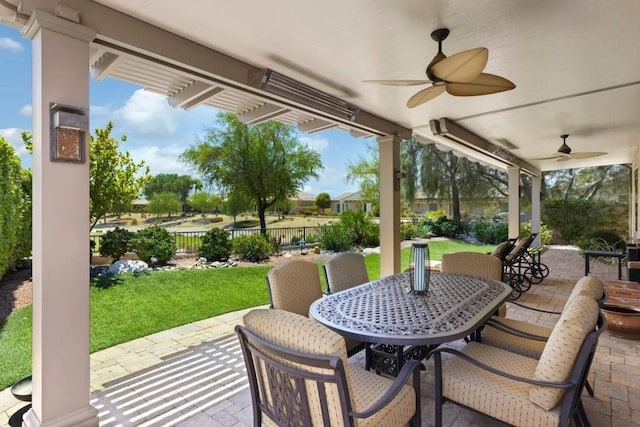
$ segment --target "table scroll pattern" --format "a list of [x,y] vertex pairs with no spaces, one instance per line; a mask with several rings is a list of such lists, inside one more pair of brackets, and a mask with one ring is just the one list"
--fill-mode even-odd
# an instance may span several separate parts
[[431,282],[428,296],[417,295],[410,292],[410,277],[408,272],[391,276],[323,298],[317,307],[318,314],[336,325],[341,325],[359,331],[395,336],[444,333],[462,326],[498,297],[505,289],[500,283],[463,275],[439,273],[431,275]]

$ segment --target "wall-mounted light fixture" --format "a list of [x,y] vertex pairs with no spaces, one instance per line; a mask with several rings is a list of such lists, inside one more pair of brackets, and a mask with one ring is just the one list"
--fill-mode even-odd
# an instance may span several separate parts
[[395,170],[394,173],[394,179],[395,177],[394,184],[394,190],[399,191],[401,188],[401,179],[405,178],[406,176],[406,172],[401,170]]
[[83,163],[85,160],[85,152],[86,136],[88,125],[88,110],[56,103],[50,103],[50,157],[51,161],[57,161]]

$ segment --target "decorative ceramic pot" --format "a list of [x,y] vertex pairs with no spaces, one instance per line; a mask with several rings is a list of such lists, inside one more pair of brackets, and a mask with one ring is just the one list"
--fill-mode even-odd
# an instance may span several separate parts
[[614,336],[627,339],[640,339],[640,308],[627,307],[623,306],[605,304],[602,310],[608,322],[606,332]]

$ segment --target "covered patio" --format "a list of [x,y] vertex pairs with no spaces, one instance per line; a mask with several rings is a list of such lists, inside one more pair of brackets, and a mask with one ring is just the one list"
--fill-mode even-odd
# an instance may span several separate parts
[[[400,144],[412,136],[425,144],[434,143],[507,172],[509,185],[509,235],[518,235],[520,216],[520,184],[522,173],[532,177],[532,231],[539,231],[541,171],[573,167],[631,163],[634,171],[630,192],[629,237],[636,237],[640,82],[637,78],[640,4],[632,0],[616,2],[615,7],[600,1],[563,0],[559,2],[495,0],[456,3],[436,0],[389,2],[323,2],[321,6],[286,0],[246,5],[241,3],[193,1],[186,5],[174,1],[82,0],[0,0],[0,23],[18,27],[33,44],[33,149],[34,405],[25,418],[26,425],[97,425],[98,415],[86,396],[91,383],[88,344],[88,268],[82,268],[82,260],[87,262],[88,164],[85,159],[89,104],[89,68],[92,79],[117,78],[166,96],[170,105],[187,110],[201,104],[236,113],[245,124],[273,119],[297,126],[303,133],[338,127],[356,136],[376,138],[380,146],[381,275],[389,275],[400,270]],[[485,96],[455,97],[445,93],[412,109],[406,101],[421,88],[374,85],[364,79],[424,79],[424,69],[438,50],[430,34],[441,27],[451,30],[442,50],[449,55],[484,45],[490,53],[484,72],[504,76],[515,83],[516,89]],[[569,134],[574,153],[566,162],[557,162],[562,134]],[[594,158],[575,153],[605,153]]]

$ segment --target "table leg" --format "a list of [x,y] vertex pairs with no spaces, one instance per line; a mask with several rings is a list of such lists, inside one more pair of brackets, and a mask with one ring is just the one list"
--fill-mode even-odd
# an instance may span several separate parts
[[585,254],[585,276],[588,276],[589,274],[589,254]]
[[618,279],[621,280],[622,280],[622,257],[618,257]]

